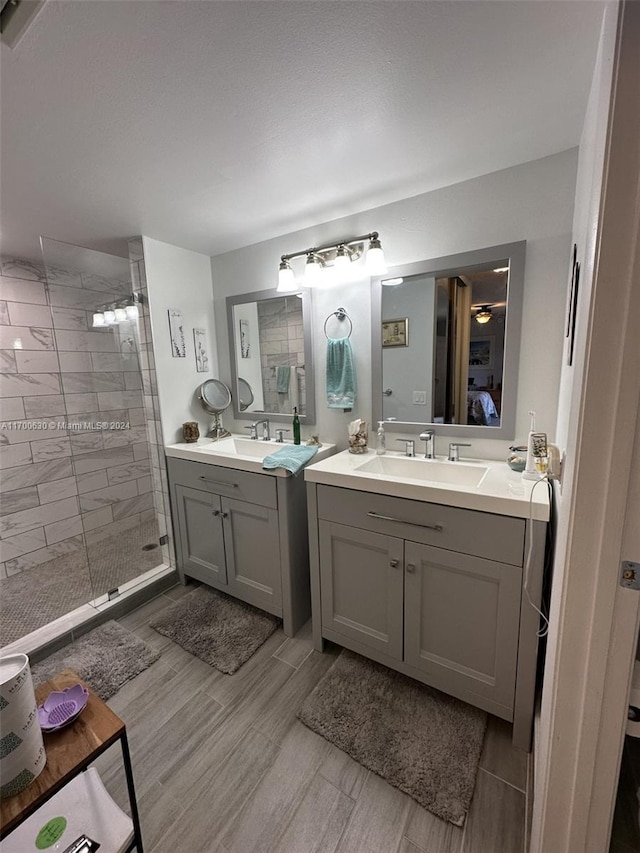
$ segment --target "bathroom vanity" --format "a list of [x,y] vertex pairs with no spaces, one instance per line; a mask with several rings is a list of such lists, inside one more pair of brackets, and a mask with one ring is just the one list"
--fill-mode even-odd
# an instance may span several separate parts
[[310,467],[305,472],[308,493],[314,645],[320,651],[326,638],[513,723],[513,744],[530,750],[537,659],[539,615],[531,604],[540,607],[547,521],[549,517],[548,493],[545,483],[535,489],[529,518],[532,483],[525,483],[503,463],[408,459],[395,454],[377,457],[370,452],[361,458],[345,452]]
[[[282,618],[285,634],[293,636],[310,616],[308,541],[305,485],[302,475],[292,476],[282,468],[269,471],[262,470],[262,458],[282,448],[283,444],[251,440],[241,437],[231,436],[218,442],[203,438],[196,444],[176,444],[165,448],[174,521],[178,572],[183,583],[190,577]],[[334,451],[334,445],[323,445],[315,458],[321,458]]]

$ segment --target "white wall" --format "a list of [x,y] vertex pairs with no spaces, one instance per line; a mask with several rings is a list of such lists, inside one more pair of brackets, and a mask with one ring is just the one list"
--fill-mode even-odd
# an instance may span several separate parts
[[[225,313],[225,297],[275,286],[280,255],[378,229],[389,267],[519,240],[527,240],[523,331],[519,375],[516,440],[525,440],[528,428],[527,410],[536,409],[538,428],[554,437],[563,337],[564,312],[577,155],[575,149],[290,234],[211,258],[221,380],[230,381],[229,355]],[[341,448],[346,447],[346,425],[355,415],[371,421],[370,313],[372,304],[368,279],[335,289],[314,290],[313,297],[317,425],[321,440],[337,442]],[[323,324],[326,315],[343,305],[353,319],[352,339],[358,380],[358,398],[353,414],[327,409],[324,401],[325,369]],[[473,439],[473,454],[503,459],[509,442]],[[446,427],[440,427],[436,435],[446,435]],[[438,453],[446,441],[438,441]],[[303,436],[312,430],[303,427]]]
[[[257,303],[253,302],[234,306],[234,315],[236,326],[236,364],[239,372],[238,376],[246,381],[251,387],[254,398],[253,402],[246,411],[264,411],[264,400],[262,370],[259,336],[259,328]],[[248,321],[251,337],[251,346],[248,357],[242,359],[238,325],[241,319]],[[236,393],[232,387],[232,394]]]
[[[210,257],[142,236],[148,286],[162,426],[165,444],[182,441],[182,424],[186,421],[198,421],[201,435],[205,435],[211,419],[201,407],[195,397],[195,391],[203,381],[218,377],[218,370],[213,311]],[[173,358],[171,351],[168,317],[168,308],[181,309],[183,313],[186,347],[186,358]],[[207,333],[209,352],[209,371],[201,373],[196,372],[193,332],[193,327],[204,328]]]

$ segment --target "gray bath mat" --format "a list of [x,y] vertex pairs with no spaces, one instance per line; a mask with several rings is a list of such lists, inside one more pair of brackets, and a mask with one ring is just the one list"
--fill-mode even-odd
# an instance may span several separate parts
[[105,701],[115,694],[123,685],[146,669],[159,658],[160,654],[115,621],[109,621],[82,636],[77,640],[32,666],[32,677],[35,685],[42,683],[66,668],[72,669]]
[[351,652],[344,650],[300,708],[298,716],[303,723],[414,799],[433,814],[458,826],[463,824],[472,798],[487,719],[484,712]]
[[231,674],[250,658],[254,653],[275,631],[281,622],[278,618],[238,600],[210,588],[200,587],[183,597],[174,605],[150,622],[151,628],[168,637],[190,653],[223,672]]

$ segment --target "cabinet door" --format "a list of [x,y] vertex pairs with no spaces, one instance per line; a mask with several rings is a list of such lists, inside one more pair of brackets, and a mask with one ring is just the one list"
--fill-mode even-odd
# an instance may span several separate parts
[[322,520],[319,525],[322,625],[398,660],[402,660],[403,576],[402,568],[403,544],[401,539]]
[[254,605],[281,616],[282,609],[282,594],[278,517],[277,510],[241,501],[222,498],[221,505],[224,530],[229,592]]
[[521,570],[517,567],[405,541],[405,662],[424,673],[429,683],[446,692],[468,690],[511,708],[514,702],[521,587]]
[[219,496],[176,484],[175,491],[179,529],[181,567],[185,573],[205,583],[212,583],[219,587],[225,587],[227,582],[222,522]]

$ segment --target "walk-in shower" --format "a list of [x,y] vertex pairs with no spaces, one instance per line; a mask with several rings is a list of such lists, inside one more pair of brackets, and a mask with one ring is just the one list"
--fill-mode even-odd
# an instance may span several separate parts
[[143,266],[134,246],[131,260],[42,238],[42,264],[4,258],[0,283],[0,350],[2,354],[0,433],[0,646],[4,646],[89,603],[96,609],[163,571],[171,564],[169,514],[160,444],[151,334]]

